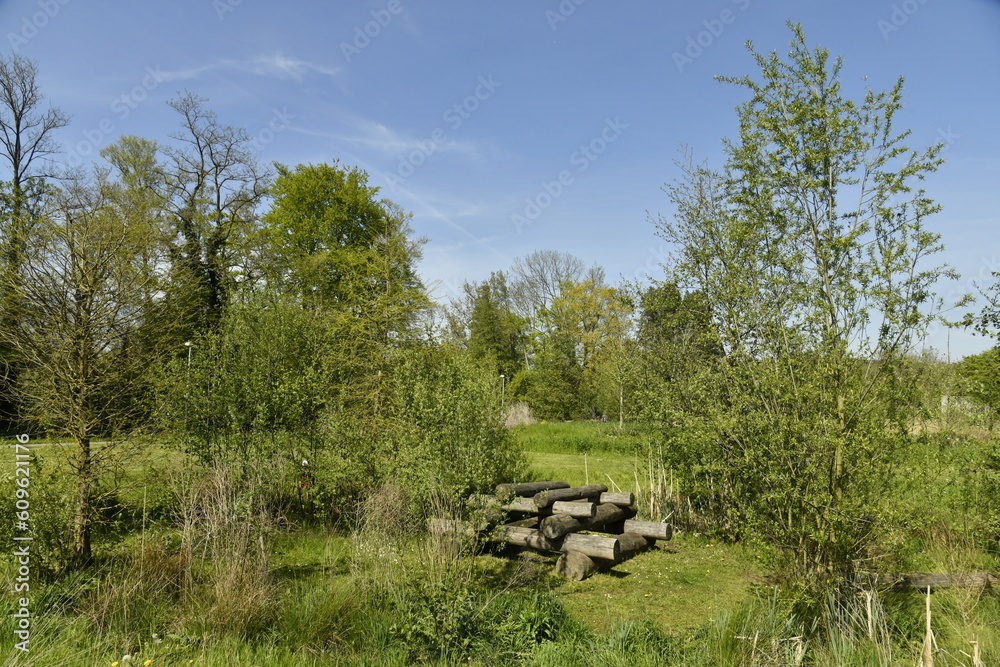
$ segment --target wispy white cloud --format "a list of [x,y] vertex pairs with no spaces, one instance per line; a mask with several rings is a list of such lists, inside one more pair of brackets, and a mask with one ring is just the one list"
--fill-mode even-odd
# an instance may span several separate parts
[[244,72],[259,76],[283,79],[292,79],[300,83],[307,75],[335,76],[340,72],[339,68],[317,64],[287,56],[282,52],[271,54],[246,59],[224,59],[186,69],[160,72],[165,81],[196,79],[207,73],[218,71],[233,71]]
[[447,137],[442,141],[435,141],[429,134],[423,137],[404,134],[376,121],[360,117],[341,114],[342,121],[346,128],[341,132],[331,132],[302,130],[303,132],[341,143],[349,143],[373,150],[390,157],[404,156],[412,151],[428,152],[427,145],[433,146],[433,153],[446,153],[461,154],[473,160],[483,159],[483,152],[481,146],[474,142],[457,140]]

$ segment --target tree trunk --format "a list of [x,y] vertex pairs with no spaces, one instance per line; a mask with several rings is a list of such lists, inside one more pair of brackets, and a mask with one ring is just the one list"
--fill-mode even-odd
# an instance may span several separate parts
[[89,437],[81,437],[78,443],[80,449],[77,464],[77,486],[75,504],[75,512],[73,530],[73,559],[72,564],[75,569],[84,568],[92,562],[91,537],[91,489],[92,485],[91,454],[91,443]]

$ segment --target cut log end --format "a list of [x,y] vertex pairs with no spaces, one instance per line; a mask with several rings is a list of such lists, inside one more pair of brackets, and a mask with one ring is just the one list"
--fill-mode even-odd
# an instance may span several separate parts
[[597,566],[591,558],[581,553],[574,551],[569,551],[561,555],[556,563],[555,571],[558,576],[575,581],[581,581],[589,577],[597,570]]

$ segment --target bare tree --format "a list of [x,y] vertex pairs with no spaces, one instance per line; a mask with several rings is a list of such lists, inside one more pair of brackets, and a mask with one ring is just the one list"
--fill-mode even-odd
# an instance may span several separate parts
[[583,260],[569,253],[552,250],[539,250],[521,258],[515,259],[510,271],[511,279],[511,294],[514,306],[518,314],[533,322],[541,309],[549,306],[555,298],[561,294],[563,285],[588,280],[598,287],[605,285],[604,269],[597,265],[587,268]]
[[241,279],[252,279],[253,275],[237,275],[251,253],[247,245],[258,219],[258,206],[266,194],[271,175],[259,165],[250,145],[250,138],[245,130],[221,124],[215,113],[204,106],[207,100],[187,92],[168,104],[181,115],[183,130],[174,136],[181,146],[165,148],[164,153],[168,160],[166,186],[167,209],[173,225],[170,253],[174,272],[175,302],[182,312],[194,318],[200,328],[216,323],[236,282]]
[[[0,59],[0,158],[10,167],[10,177],[0,192],[0,242],[4,282],[13,287],[0,292],[0,327],[7,329],[15,326],[21,309],[16,288],[22,277],[27,243],[39,215],[38,209],[44,196],[45,174],[38,170],[39,163],[59,149],[52,137],[52,132],[67,124],[68,120],[57,108],[42,109],[43,97],[36,82],[37,71],[34,63],[18,55]],[[0,351],[0,375],[5,381],[0,393],[4,393],[15,380],[17,364],[8,349]],[[0,411],[9,412],[14,408],[7,402]]]

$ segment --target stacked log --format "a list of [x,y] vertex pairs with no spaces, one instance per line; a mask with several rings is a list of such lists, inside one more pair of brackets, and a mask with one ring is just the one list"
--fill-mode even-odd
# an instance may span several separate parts
[[637,512],[634,493],[626,492],[611,492],[602,484],[573,487],[563,481],[540,482],[497,485],[495,496],[475,496],[469,501],[483,511],[489,522],[500,524],[489,539],[495,542],[517,546],[533,550],[560,554],[555,570],[559,576],[579,580],[589,577],[601,567],[618,563],[649,547],[657,540],[669,540],[672,536],[672,527],[662,523],[633,520]]

